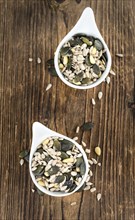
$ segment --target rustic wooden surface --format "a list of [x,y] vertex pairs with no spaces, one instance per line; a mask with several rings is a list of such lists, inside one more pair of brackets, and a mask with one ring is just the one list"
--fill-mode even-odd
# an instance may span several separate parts
[[[1,186],[0,192],[1,198],[1,209],[0,220],[7,220],[101,220],[135,220],[135,111],[130,106],[129,102],[135,100],[135,74],[134,70],[135,42],[135,4],[134,0],[71,0],[60,1],[46,0],[0,0],[0,96],[1,100],[0,109],[0,164]],[[29,174],[28,163],[21,167],[19,163],[18,155],[21,149],[30,148],[32,135],[31,129],[33,121],[38,121],[44,123],[48,123],[48,127],[70,137],[76,136],[74,130],[77,125],[81,125],[85,121],[93,121],[95,125],[92,132],[79,133],[79,143],[82,139],[87,143],[87,147],[91,149],[91,157],[96,157],[94,153],[94,147],[99,144],[102,149],[102,155],[98,161],[102,163],[101,167],[95,166],[92,168],[94,175],[91,180],[96,186],[97,192],[92,193],[88,191],[74,194],[65,198],[52,198],[46,195],[41,197],[36,193],[32,193],[33,184]],[[53,56],[55,50],[59,42],[74,25],[83,11],[83,9],[89,5],[94,10],[96,21],[101,32],[110,49],[112,56],[112,66],[117,76],[111,76],[111,81],[110,85],[103,83],[96,88],[85,91],[75,90],[66,86],[59,78],[54,78],[49,75],[46,65],[46,61]],[[103,98],[100,103],[97,99],[97,94],[100,89],[103,93]],[[97,202],[95,194],[100,191],[102,195],[101,201]],[[92,96],[96,99],[97,105],[92,109],[91,100]],[[51,82],[53,86],[49,91],[45,92],[45,87]],[[124,53],[124,58],[116,58],[115,53]],[[37,57],[42,58],[42,63],[37,65]],[[76,201],[76,206],[71,207],[70,203]],[[33,63],[28,61],[29,56],[33,58]]]

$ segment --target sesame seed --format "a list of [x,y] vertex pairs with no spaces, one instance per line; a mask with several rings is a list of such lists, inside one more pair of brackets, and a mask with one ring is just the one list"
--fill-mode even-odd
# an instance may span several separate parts
[[36,191],[33,189],[30,190],[34,193]]

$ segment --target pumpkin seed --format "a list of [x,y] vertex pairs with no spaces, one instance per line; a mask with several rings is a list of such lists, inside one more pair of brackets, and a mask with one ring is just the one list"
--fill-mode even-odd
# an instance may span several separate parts
[[76,184],[72,184],[72,186],[70,188],[69,192],[70,192],[74,191],[77,186]]
[[82,72],[80,73],[79,74],[75,76],[74,81],[76,83],[80,82],[81,81],[83,77],[83,73]]
[[99,156],[101,155],[101,148],[100,147],[96,147],[95,149],[95,153]]
[[59,171],[59,167],[55,166],[52,166],[48,171],[49,175],[53,175],[57,173]]
[[50,75],[54,76],[58,76],[56,71],[55,68],[56,67],[48,67],[48,72],[49,70]]
[[84,161],[82,164],[81,162],[80,169],[80,174],[83,175],[85,174],[85,170],[86,170]]
[[87,77],[82,79],[82,84],[89,84],[91,81],[91,79]]
[[92,68],[93,68],[94,73],[98,75],[100,73],[100,69],[98,65],[96,64],[94,64]]
[[42,149],[44,148],[40,148],[36,151],[39,152],[41,154],[42,154],[44,150]]
[[48,163],[52,158],[51,156],[46,156],[43,160]]
[[73,143],[69,141],[64,139],[64,140],[61,141],[61,150],[65,152],[72,149],[73,145]]
[[85,63],[89,66],[91,66],[89,55],[87,55],[85,59]]
[[37,188],[37,193],[41,196],[43,196],[45,194]]
[[76,85],[81,85],[81,82],[77,82],[74,80],[71,82]]
[[70,70],[72,66],[72,61],[71,57],[68,58],[67,69]]
[[81,163],[83,163],[83,161],[84,161],[82,157],[78,157],[80,158],[77,158],[76,165],[76,167],[80,167]]
[[54,59],[50,59],[48,60],[47,60],[46,64],[47,62],[47,66],[54,66]]
[[70,47],[65,47],[61,48],[60,52],[62,56],[63,55],[66,55],[70,49]]
[[61,150],[61,144],[56,138],[53,142],[55,148],[59,151]]
[[29,151],[27,150],[22,150],[19,155],[20,158],[22,159],[28,155],[29,153]]
[[55,183],[59,183],[63,182],[65,177],[63,176],[65,175],[60,175],[56,177],[55,182]]
[[26,162],[30,162],[29,161],[30,154],[26,154],[28,155],[24,157],[24,159]]
[[92,44],[89,40],[89,39],[85,37],[81,37],[81,40],[88,45],[91,46]]
[[101,50],[103,50],[103,46],[102,42],[98,39],[97,38],[94,42],[94,47],[95,45],[96,49],[100,51]]
[[69,156],[63,151],[61,151],[61,156],[62,160],[65,159],[69,158]]
[[38,165],[36,170],[33,171],[33,173],[35,176],[43,174],[41,173],[44,172],[44,166],[40,165]]
[[90,122],[87,122],[85,123],[81,126],[81,129],[84,131],[90,130],[94,127],[94,123]]

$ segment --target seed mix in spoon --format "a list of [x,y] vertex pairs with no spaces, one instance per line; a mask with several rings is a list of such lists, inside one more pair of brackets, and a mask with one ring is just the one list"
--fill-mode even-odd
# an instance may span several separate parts
[[77,35],[70,40],[64,44],[60,51],[59,58],[59,68],[66,80],[73,84],[81,86],[84,85],[88,85],[93,83],[97,81],[102,75],[106,68],[107,59],[106,52],[102,43],[100,40],[95,38],[91,36],[87,36]]

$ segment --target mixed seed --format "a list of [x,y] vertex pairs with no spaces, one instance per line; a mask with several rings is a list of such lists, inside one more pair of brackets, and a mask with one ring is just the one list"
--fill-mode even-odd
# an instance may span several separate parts
[[106,51],[101,41],[91,36],[87,36],[77,35],[70,40],[64,44],[60,51],[59,58],[59,68],[66,80],[73,84],[81,86],[84,85],[88,85],[93,83],[97,81],[102,75],[106,68],[107,60]]
[[47,190],[57,192],[65,192],[65,193],[74,191],[74,190],[81,182],[85,173],[86,169],[85,164],[82,153],[79,150],[73,143],[66,139],[61,138],[57,137],[48,137],[50,138],[44,140],[37,148],[36,152],[34,153],[31,165],[31,168],[34,175],[38,184],[41,186],[45,187]]

